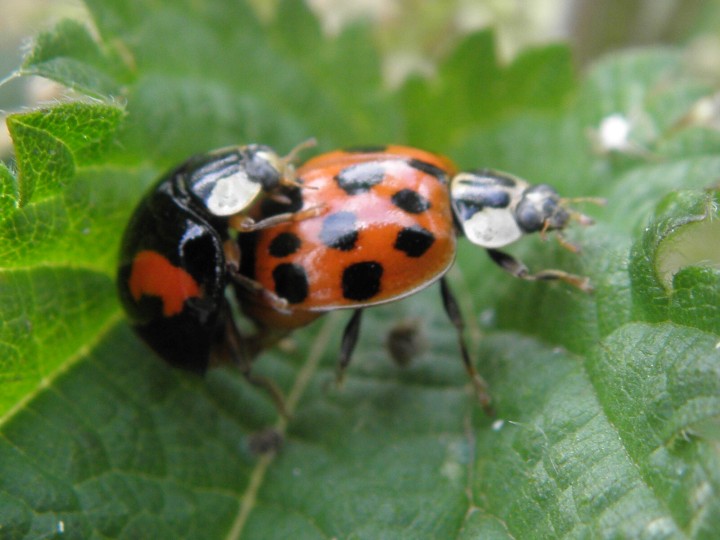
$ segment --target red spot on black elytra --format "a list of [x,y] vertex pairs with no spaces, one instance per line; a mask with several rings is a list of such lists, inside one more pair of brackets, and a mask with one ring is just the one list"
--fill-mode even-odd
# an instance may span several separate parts
[[133,299],[137,302],[144,296],[159,297],[163,305],[163,316],[168,317],[182,313],[184,302],[190,298],[199,297],[201,293],[198,283],[185,269],[174,266],[165,256],[155,251],[149,250],[144,250],[137,253],[133,260],[128,282],[128,286]]

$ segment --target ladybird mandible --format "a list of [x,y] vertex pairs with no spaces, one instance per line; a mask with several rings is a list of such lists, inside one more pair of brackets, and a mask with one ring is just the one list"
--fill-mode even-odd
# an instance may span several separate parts
[[194,156],[160,178],[140,201],[129,221],[121,242],[117,281],[120,300],[133,328],[145,342],[170,364],[187,370],[202,373],[215,363],[234,362],[250,381],[265,387],[277,398],[278,394],[273,384],[250,374],[250,358],[243,339],[234,323],[225,291],[230,281],[240,288],[248,288],[278,310],[287,303],[238,273],[240,257],[233,231],[247,232],[287,220],[302,219],[303,212],[278,214],[266,221],[255,222],[247,216],[248,210],[261,199],[275,197],[281,187],[297,185],[292,162],[297,151],[313,142],[301,144],[284,158],[269,147],[257,144],[226,148]]

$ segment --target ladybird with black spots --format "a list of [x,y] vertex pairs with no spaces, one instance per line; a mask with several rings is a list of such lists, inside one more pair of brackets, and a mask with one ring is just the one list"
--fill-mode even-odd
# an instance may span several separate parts
[[[384,146],[330,152],[313,158],[296,170],[303,187],[302,205],[292,209],[323,207],[321,214],[305,220],[285,223],[239,237],[243,258],[240,272],[289,303],[290,311],[280,311],[249,289],[239,291],[242,308],[260,328],[257,338],[265,346],[293,329],[305,325],[330,310],[349,309],[355,310],[344,331],[337,378],[341,378],[357,342],[363,308],[403,299],[439,280],[444,308],[457,330],[462,359],[483,406],[490,412],[490,400],[485,383],[474,369],[463,338],[463,323],[460,310],[444,276],[454,261],[459,234],[487,249],[493,261],[517,277],[530,280],[562,280],[583,290],[590,289],[586,279],[556,269],[531,274],[521,262],[497,249],[531,233],[563,229],[572,217],[589,223],[586,217],[566,209],[557,192],[547,185],[533,186],[508,174],[487,170],[460,173],[449,159],[423,150],[402,146]],[[262,205],[265,217],[283,208],[273,203]]]
[[326,311],[346,307],[368,306],[395,300],[425,286],[445,272],[453,262],[456,246],[450,201],[447,195],[449,172],[453,170],[450,162],[420,150],[397,148],[395,155],[387,149],[382,152],[334,152],[311,159],[298,170],[305,207],[323,207],[320,216],[289,227],[279,226],[258,235],[254,252],[258,254],[252,273],[259,283],[270,284],[277,295],[288,300],[293,310]]
[[296,185],[293,162],[295,152],[307,144],[300,145],[284,159],[266,145],[252,145],[226,148],[194,156],[160,178],[140,201],[125,230],[121,245],[117,281],[120,300],[133,328],[144,341],[171,365],[202,374],[212,365],[228,362],[236,363],[248,379],[267,388],[275,398],[279,395],[270,381],[250,376],[250,359],[243,339],[234,323],[225,291],[231,281],[238,289],[251,288],[269,304],[280,310],[287,302],[268,292],[265,296],[257,284],[238,273],[240,255],[233,233],[256,230],[276,223],[302,218],[304,214],[284,213],[256,223],[246,215],[250,208],[264,198],[276,198],[287,205],[287,199],[278,193],[281,187]]

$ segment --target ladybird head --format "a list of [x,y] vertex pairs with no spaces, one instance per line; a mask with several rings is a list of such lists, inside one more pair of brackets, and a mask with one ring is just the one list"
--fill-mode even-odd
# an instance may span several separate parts
[[198,200],[211,216],[226,217],[240,213],[247,209],[263,191],[268,192],[278,187],[283,181],[285,170],[282,160],[270,147],[259,145],[225,148],[195,157],[187,169],[186,186],[194,197]]
[[460,173],[453,178],[450,189],[453,208],[458,225],[470,241],[485,248],[499,248],[507,245],[530,233],[564,229],[572,218],[584,224],[592,223],[590,219],[566,207],[565,202],[551,186],[544,184],[532,185],[521,179],[505,173],[491,170],[480,170]]
[[555,189],[545,183],[528,187],[523,191],[515,209],[515,219],[524,233],[528,233],[563,229],[570,220],[571,215],[568,210],[563,207],[559,196]]
[[226,217],[236,215],[248,209],[257,199],[262,192],[274,194],[280,186],[298,186],[295,176],[293,162],[300,151],[315,144],[314,138],[297,145],[287,156],[280,157],[270,146],[255,144],[221,149],[197,156],[188,162],[186,170],[186,187],[213,217]]

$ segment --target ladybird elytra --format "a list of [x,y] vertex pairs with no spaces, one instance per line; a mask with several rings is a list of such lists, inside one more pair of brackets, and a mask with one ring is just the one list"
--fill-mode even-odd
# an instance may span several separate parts
[[293,311],[326,311],[385,303],[413,293],[440,277],[454,261],[456,241],[447,189],[448,177],[454,170],[447,160],[428,152],[396,146],[368,153],[337,151],[311,159],[296,171],[303,184],[304,206],[324,206],[324,212],[317,217],[260,231],[253,241],[254,260],[249,258],[243,271],[267,288],[288,299]]
[[170,317],[178,314],[182,311],[184,302],[191,298],[200,296],[201,292],[197,281],[186,271],[182,268],[175,266],[162,254],[151,250],[142,250],[136,254],[133,260],[128,283],[130,292],[134,300],[138,302],[142,296],[156,296],[160,298],[163,304],[162,313],[164,317]]

